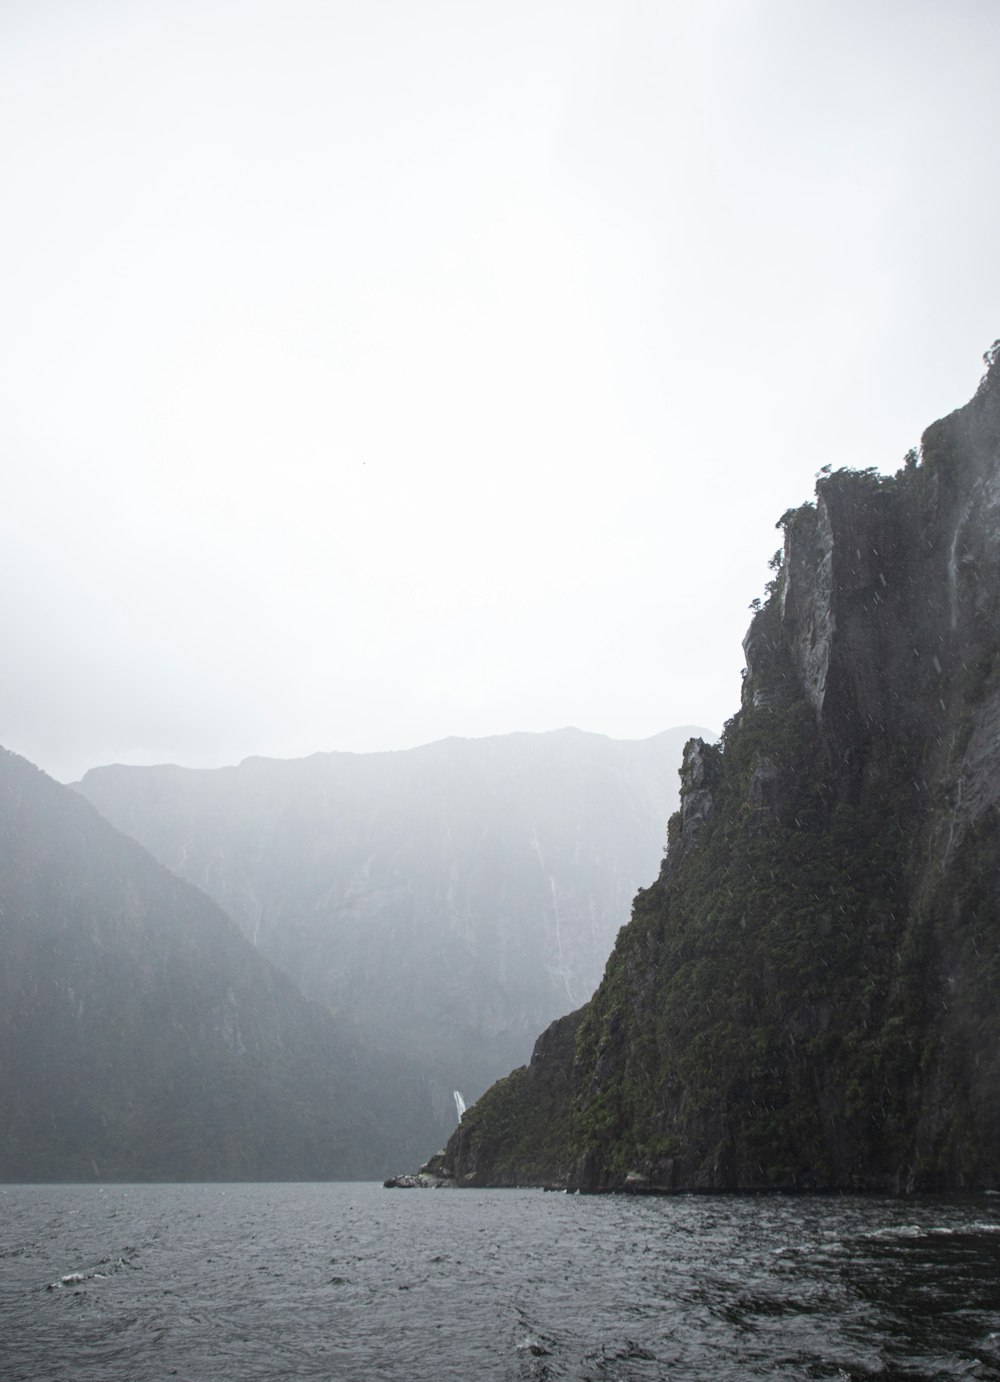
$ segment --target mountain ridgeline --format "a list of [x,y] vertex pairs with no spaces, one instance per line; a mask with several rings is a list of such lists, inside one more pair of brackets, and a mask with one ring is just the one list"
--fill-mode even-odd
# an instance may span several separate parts
[[528,1058],[537,1031],[593,993],[630,899],[663,859],[666,820],[679,798],[677,773],[689,728],[670,730],[643,741],[619,741],[575,730],[442,741],[410,750],[371,754],[325,753],[294,761],[250,759],[233,768],[105,767],[89,772],[78,788],[113,824],[139,841],[162,863],[209,894],[235,921],[249,942],[364,1043],[417,1061],[433,1092],[440,1147],[455,1125],[455,1089],[470,1102],[510,1068]]
[[994,346],[980,389],[966,406],[931,426],[895,477],[841,470],[819,479],[815,501],[783,515],[784,544],[774,578],[745,638],[746,668],[741,707],[716,746],[694,739],[684,750],[680,808],[670,821],[668,854],[656,883],[639,893],[592,1000],[540,1036],[531,1061],[492,1087],[464,1116],[443,1161],[458,1185],[560,1184],[584,1190],[728,1190],[844,1188],[898,1191],[1000,1187],[1000,377],[1000,350]]
[[0,1180],[349,1179],[383,1174],[417,1157],[438,1131],[430,1096],[417,1066],[402,1059],[387,1061],[358,1042],[322,1006],[305,999],[293,982],[257,953],[213,902],[157,863],[143,848],[108,825],[88,803],[15,754],[0,752]]

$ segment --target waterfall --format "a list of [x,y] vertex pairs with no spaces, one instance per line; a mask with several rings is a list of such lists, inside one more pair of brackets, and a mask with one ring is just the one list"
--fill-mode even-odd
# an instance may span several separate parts
[[466,1103],[461,1093],[456,1089],[453,1093],[457,1114],[459,1123],[466,1110]]
[[956,630],[958,611],[958,548],[961,531],[969,519],[977,496],[975,490],[966,503],[957,521],[949,550],[947,570],[950,624],[952,630]]

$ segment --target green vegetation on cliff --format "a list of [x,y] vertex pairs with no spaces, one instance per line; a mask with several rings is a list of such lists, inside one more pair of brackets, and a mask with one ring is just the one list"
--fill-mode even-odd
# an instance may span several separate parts
[[995,999],[1000,950],[1000,454],[1000,363],[994,348],[984,381],[971,403],[927,430],[920,459],[911,454],[895,478],[842,470],[819,480],[816,502],[783,515],[784,549],[744,644],[748,662],[741,707],[716,747],[692,740],[685,753],[680,810],[670,822],[668,855],[659,879],[638,896],[591,1004],[541,1039],[530,1066],[494,1086],[467,1115],[447,1154],[458,1184],[561,1182],[582,1188],[953,1188],[1000,1184],[1000,1016]]

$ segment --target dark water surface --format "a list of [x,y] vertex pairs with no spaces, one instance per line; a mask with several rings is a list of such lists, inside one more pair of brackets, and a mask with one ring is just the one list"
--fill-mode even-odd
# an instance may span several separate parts
[[8,1382],[72,1379],[390,1379],[408,1382],[466,1379],[1000,1378],[1000,1198],[900,1201],[876,1198],[592,1198],[528,1191],[388,1191],[371,1184],[133,1186],[0,1186],[0,1376]]

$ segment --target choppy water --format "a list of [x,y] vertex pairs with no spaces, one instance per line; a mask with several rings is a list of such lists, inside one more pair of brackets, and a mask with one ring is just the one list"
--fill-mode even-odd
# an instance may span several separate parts
[[0,1186],[0,1374],[7,1382],[100,1379],[387,1379],[402,1382],[485,1379],[1000,1378],[1000,1198],[932,1201],[855,1198],[597,1198],[517,1191],[387,1191],[370,1184],[198,1186]]

